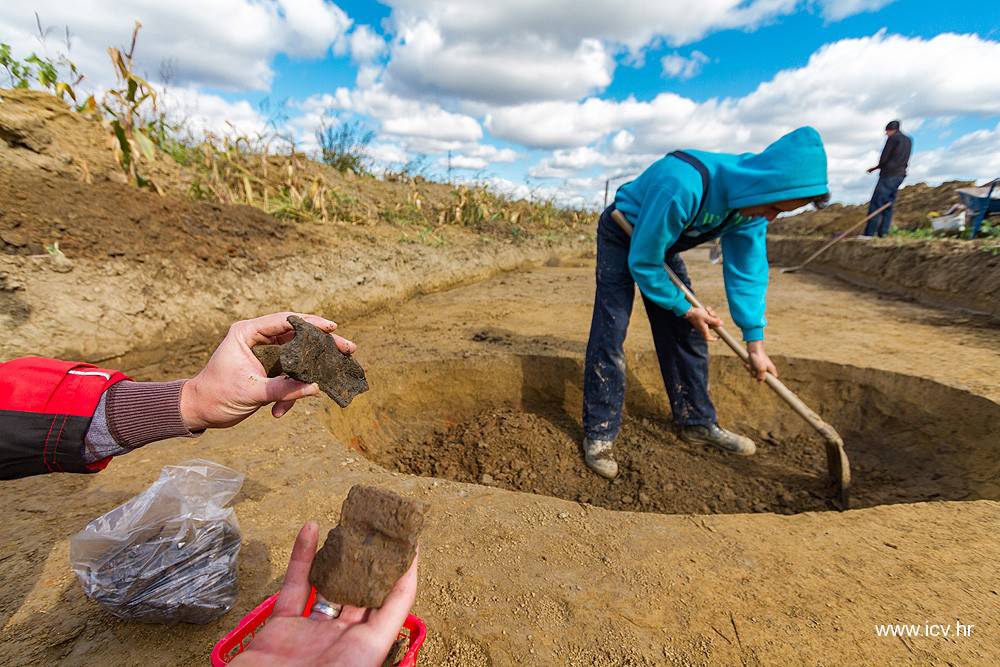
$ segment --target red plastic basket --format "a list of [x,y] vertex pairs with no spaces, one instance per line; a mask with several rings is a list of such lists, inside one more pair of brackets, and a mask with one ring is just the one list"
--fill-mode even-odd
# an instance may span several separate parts
[[[274,594],[268,598],[241,619],[237,626],[223,637],[214,647],[211,656],[212,667],[224,667],[237,655],[247,648],[256,633],[261,630],[272,613],[278,595]],[[426,627],[423,621],[417,616],[409,614],[399,635],[399,639],[408,639],[408,648],[398,667],[414,667],[417,663],[419,651],[426,637]],[[302,615],[308,617],[315,600],[316,590],[312,589]]]

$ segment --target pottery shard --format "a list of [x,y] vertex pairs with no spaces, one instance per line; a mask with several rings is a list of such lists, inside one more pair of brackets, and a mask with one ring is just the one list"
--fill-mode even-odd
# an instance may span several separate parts
[[342,507],[340,524],[330,531],[323,546],[316,555],[310,574],[310,580],[322,596],[331,602],[365,608],[380,608],[395,583],[408,569],[414,557],[419,534],[423,527],[427,504],[407,499],[391,492],[368,486],[357,485],[352,487]]
[[296,316],[289,316],[288,320],[296,332],[293,340],[281,346],[273,345],[254,346],[253,351],[264,368],[268,377],[274,377],[283,373],[293,378],[304,382],[315,383],[342,408],[350,404],[354,397],[369,390],[363,368],[350,356],[340,352],[331,336],[313,325]]
[[283,374],[280,359],[282,345],[257,345],[251,349],[254,354],[263,367],[267,377],[276,377]]

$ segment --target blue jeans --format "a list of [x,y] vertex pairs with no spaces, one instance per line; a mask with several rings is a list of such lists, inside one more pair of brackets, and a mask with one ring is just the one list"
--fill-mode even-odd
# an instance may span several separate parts
[[[610,217],[610,207],[599,218],[597,238],[596,291],[592,321],[585,359],[583,420],[585,435],[590,439],[614,440],[620,431],[626,376],[624,345],[634,300],[634,280],[628,268],[629,238]],[[717,422],[716,412],[708,393],[708,349],[706,341],[684,318],[658,306],[643,296],[644,305],[650,323],[662,378],[668,395],[674,420],[680,425],[707,425]],[[690,287],[690,279],[679,255],[667,253],[667,263],[683,282]]]
[[877,233],[879,237],[886,237],[890,230],[892,220],[893,204],[896,199],[898,189],[905,178],[904,176],[892,176],[886,177],[880,176],[876,185],[868,210],[869,214],[887,203],[891,204],[884,211],[867,222],[864,234],[866,236],[873,236]]

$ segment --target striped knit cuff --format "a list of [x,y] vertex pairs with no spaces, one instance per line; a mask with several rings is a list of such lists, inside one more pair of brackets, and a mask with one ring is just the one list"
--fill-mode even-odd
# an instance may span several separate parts
[[143,382],[121,381],[112,386],[107,392],[107,422],[111,435],[120,446],[127,449],[134,449],[155,441],[176,437],[191,437],[195,435],[186,428],[180,413],[180,397],[182,387],[186,379],[168,382]]

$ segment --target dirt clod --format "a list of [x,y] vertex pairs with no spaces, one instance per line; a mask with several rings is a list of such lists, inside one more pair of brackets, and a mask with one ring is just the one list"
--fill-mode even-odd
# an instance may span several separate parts
[[281,347],[280,361],[283,372],[290,377],[305,382],[315,383],[342,408],[350,404],[354,397],[367,391],[369,387],[362,367],[350,356],[342,353],[328,334],[299,317],[293,315],[288,317],[288,321],[296,331],[295,339]]
[[325,543],[316,556],[310,572],[310,580],[320,593],[329,601],[366,608],[379,608],[395,583],[409,567],[415,555],[418,537],[423,527],[427,505],[375,487],[355,485],[342,505],[340,524],[329,532]]

